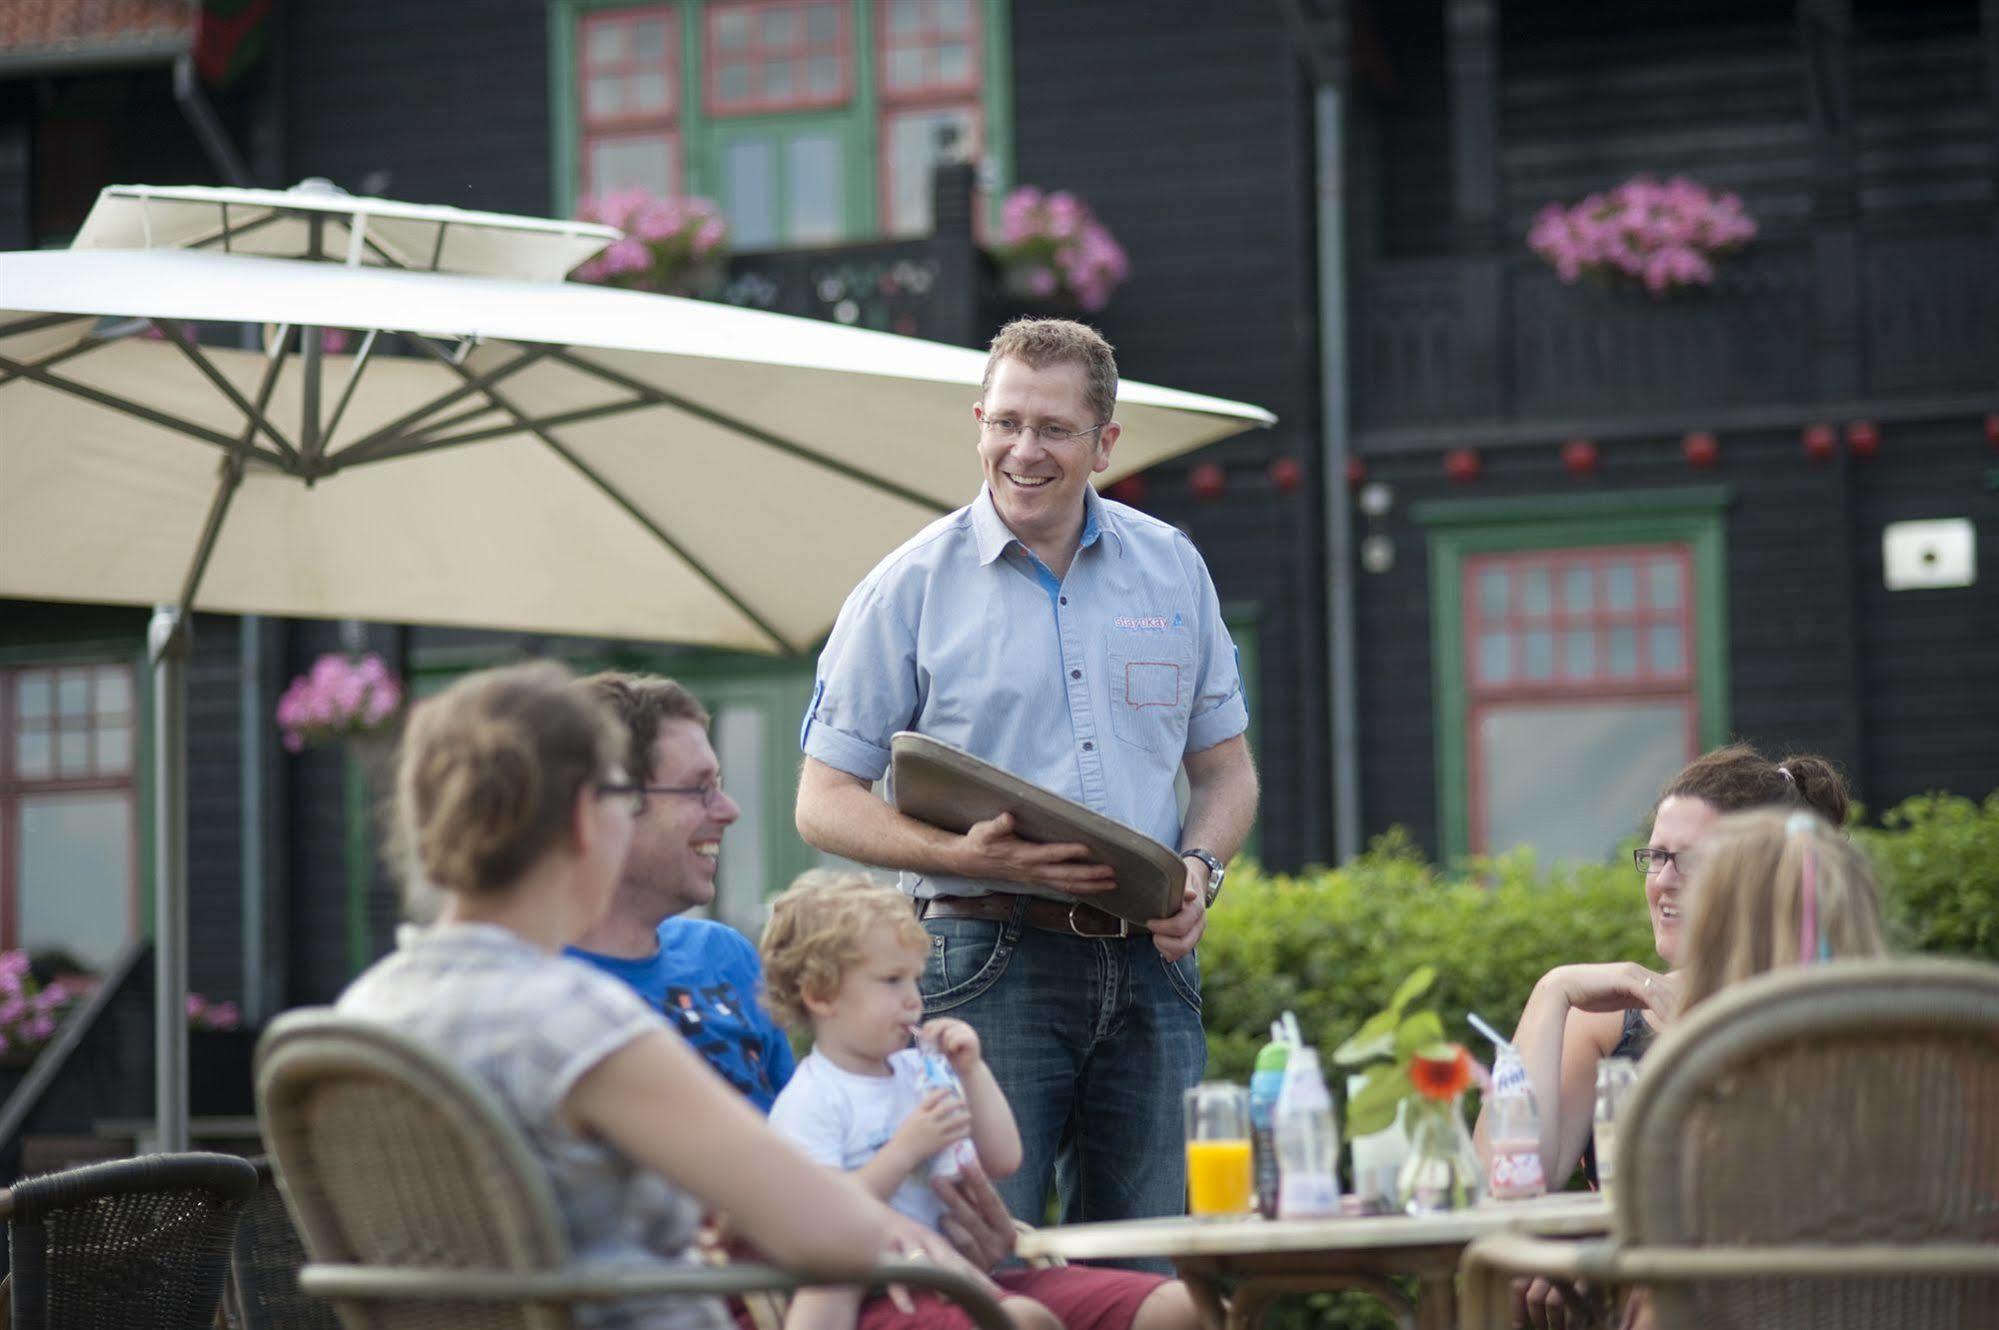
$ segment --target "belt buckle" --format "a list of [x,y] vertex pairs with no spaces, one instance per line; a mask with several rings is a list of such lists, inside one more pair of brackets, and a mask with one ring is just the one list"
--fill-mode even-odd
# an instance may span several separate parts
[[1129,936],[1130,928],[1129,921],[1119,918],[1117,932],[1093,933],[1085,932],[1078,927],[1075,917],[1077,910],[1086,906],[1087,902],[1073,902],[1069,908],[1067,922],[1072,934],[1084,939],[1108,939],[1115,938],[1122,939]]

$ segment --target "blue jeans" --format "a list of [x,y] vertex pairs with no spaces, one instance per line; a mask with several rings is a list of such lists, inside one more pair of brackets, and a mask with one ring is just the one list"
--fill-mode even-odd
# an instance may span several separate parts
[[1051,1178],[1058,1185],[1063,1223],[1179,1215],[1186,1205],[1182,1093],[1200,1080],[1205,1064],[1199,970],[1193,955],[1168,964],[1144,931],[1127,938],[1085,938],[1027,926],[1014,921],[927,917],[931,948],[922,983],[926,1018],[949,1015],[977,1029],[986,1060],[1012,1107],[1023,1142],[1023,1165],[1012,1178],[995,1183],[1013,1215],[1031,1224],[1044,1221]]

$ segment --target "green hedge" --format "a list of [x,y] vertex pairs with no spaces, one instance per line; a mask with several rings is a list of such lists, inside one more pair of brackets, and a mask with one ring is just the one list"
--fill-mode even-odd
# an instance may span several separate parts
[[[1490,1056],[1463,1018],[1468,1008],[1510,1032],[1538,976],[1559,962],[1626,959],[1658,965],[1640,879],[1624,856],[1613,864],[1540,871],[1527,853],[1473,861],[1449,874],[1428,863],[1399,829],[1341,868],[1290,875],[1267,875],[1251,865],[1234,868],[1201,947],[1210,1076],[1245,1082],[1274,1017],[1286,1008],[1296,1012],[1307,1038],[1328,1053],[1386,1003],[1401,980],[1422,963],[1436,966],[1439,980],[1426,1000],[1443,1017],[1447,1034]],[[1981,804],[1954,795],[1913,798],[1886,814],[1879,829],[1854,829],[1878,868],[1895,943],[1902,949],[1999,959],[1999,794],[1997,790]],[[1324,1292],[1278,1307],[1268,1324],[1275,1330],[1384,1330],[1392,1324],[1381,1305],[1363,1294]]]

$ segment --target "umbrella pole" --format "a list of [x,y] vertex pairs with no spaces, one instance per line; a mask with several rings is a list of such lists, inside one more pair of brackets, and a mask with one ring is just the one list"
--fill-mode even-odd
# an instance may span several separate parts
[[157,605],[147,633],[152,677],[152,740],[154,837],[156,1150],[182,1151],[188,1147],[187,1094],[188,1027],[185,1012],[187,987],[186,732],[186,670],[191,645],[189,624],[181,607]]

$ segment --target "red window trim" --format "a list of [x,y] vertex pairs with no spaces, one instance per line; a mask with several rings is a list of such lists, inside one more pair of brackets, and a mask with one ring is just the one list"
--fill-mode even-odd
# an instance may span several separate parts
[[[983,47],[984,37],[980,4],[973,0],[968,3],[970,28],[962,37],[945,34],[931,22],[927,8],[915,35],[893,40],[889,31],[890,4],[880,2],[875,8],[875,40],[878,98],[883,107],[892,106],[902,109],[928,101],[952,105],[979,96],[982,87]],[[967,79],[957,83],[927,82],[916,89],[891,89],[887,79],[888,59],[892,47],[932,50],[948,41],[965,41],[970,47]]]
[[[586,141],[594,136],[590,131],[668,127],[676,122],[681,89],[680,24],[676,6],[664,5],[639,8],[624,8],[583,14],[577,33],[576,56],[576,89],[578,120]],[[608,27],[628,28],[647,18],[659,18],[666,34],[663,68],[669,93],[664,111],[653,113],[635,113],[593,117],[590,112],[588,91],[591,74],[632,74],[644,71],[635,58],[606,65],[593,65],[590,56],[590,36],[593,28]]]
[[[129,662],[112,659],[75,659],[0,666],[0,948],[13,949],[21,947],[18,821],[22,799],[42,795],[124,792],[128,811],[128,862],[132,868],[126,896],[127,935],[136,938],[140,930],[140,829],[137,791],[139,752],[138,678]],[[125,668],[133,700],[131,711],[132,742],[127,770],[122,776],[19,778],[15,771],[17,719],[16,689],[20,674],[81,668],[93,670],[106,666]],[[91,767],[95,773],[95,740],[93,735]]]
[[[1696,682],[1696,626],[1693,613],[1694,582],[1691,549],[1682,544],[1647,544],[1478,555],[1468,558],[1462,582],[1461,616],[1465,627],[1463,667],[1468,700],[1546,696],[1625,695],[1642,692],[1691,690]],[[1561,574],[1577,565],[1589,565],[1598,587],[1610,563],[1637,562],[1642,567],[1664,556],[1678,565],[1682,594],[1675,610],[1647,609],[1641,582],[1639,607],[1621,612],[1599,607],[1577,615],[1562,608]],[[1648,650],[1640,646],[1637,674],[1610,676],[1600,662],[1594,675],[1581,679],[1567,675],[1560,639],[1565,632],[1586,628],[1597,633],[1596,661],[1608,660],[1604,631],[1622,626],[1639,630],[1671,624],[1681,629],[1682,665],[1678,672],[1654,671]],[[1496,565],[1511,570],[1547,567],[1550,578],[1549,613],[1529,619],[1510,603],[1504,617],[1490,620],[1483,616],[1478,587],[1479,573]],[[1492,627],[1515,636],[1507,683],[1488,683],[1479,678],[1481,632]],[[1554,674],[1545,680],[1522,679],[1520,635],[1531,629],[1555,635]]]
[[[752,85],[760,89],[760,80],[755,76],[767,58],[778,57],[797,60],[802,68],[812,55],[826,53],[826,49],[811,46],[803,12],[825,0],[731,0],[706,6],[703,13],[702,50],[703,105],[708,114],[719,117],[821,111],[846,106],[853,96],[855,56],[850,7],[843,3],[831,6],[837,18],[836,44],[831,53],[838,57],[840,77],[835,91],[815,96],[806,91],[790,99],[770,100],[759,91],[744,99],[725,103],[718,89],[721,64],[714,32],[722,14],[742,11],[752,15],[752,40],[743,50],[743,61],[752,72]],[[781,8],[800,12],[799,40],[796,46],[779,49],[764,46],[755,17]]]

